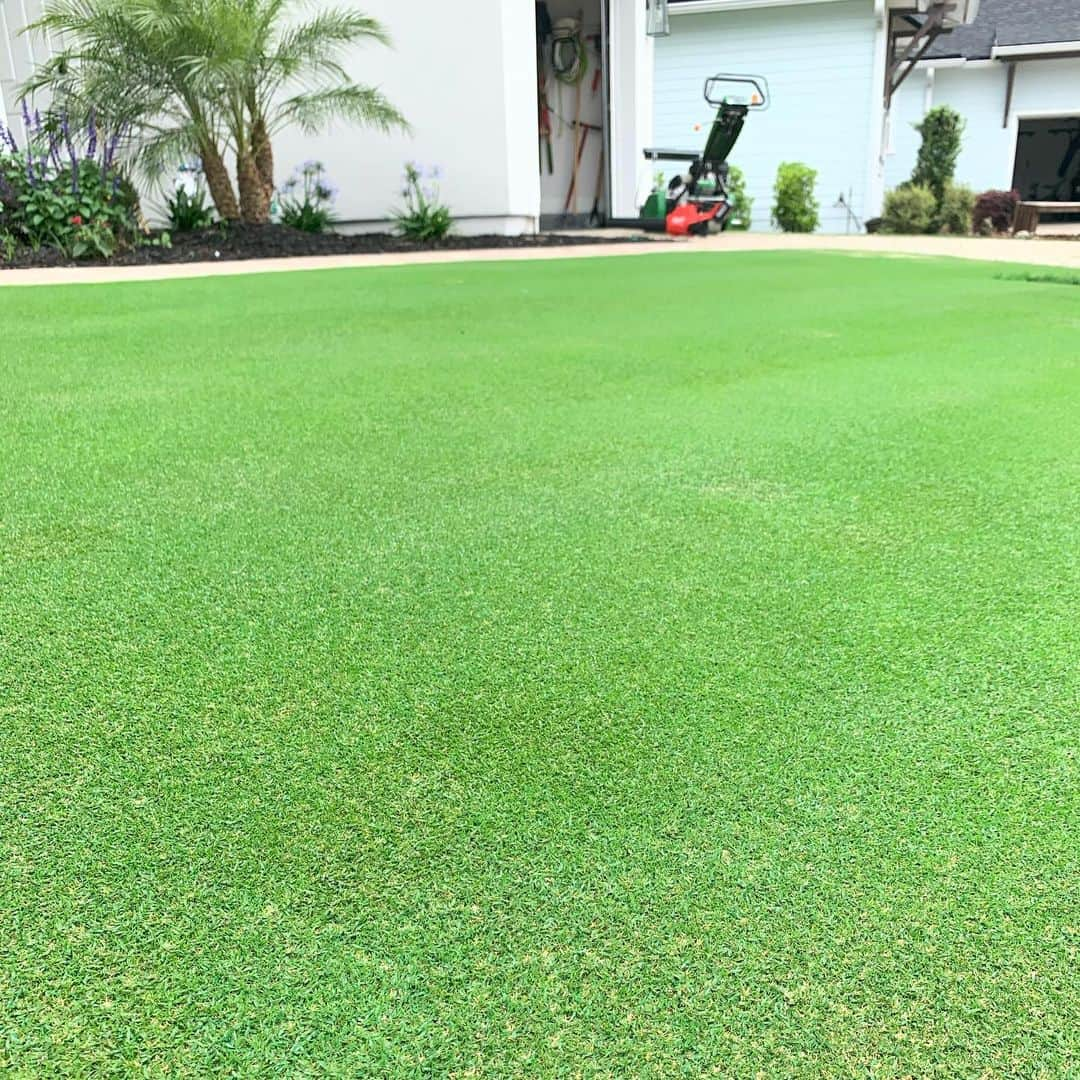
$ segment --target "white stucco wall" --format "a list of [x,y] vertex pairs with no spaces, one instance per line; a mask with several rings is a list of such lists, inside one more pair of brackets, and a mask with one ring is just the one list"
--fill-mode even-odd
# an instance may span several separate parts
[[394,50],[373,46],[358,50],[347,66],[358,81],[379,85],[413,125],[412,135],[386,135],[341,124],[321,136],[307,136],[298,131],[285,131],[274,141],[279,178],[283,180],[297,163],[309,158],[320,159],[341,191],[337,211],[341,220],[383,224],[391,209],[400,203],[402,164],[409,159],[442,168],[441,194],[456,215],[461,231],[531,231],[536,228],[540,201],[536,151],[535,25],[532,5],[506,0],[470,0],[467,20],[461,6],[403,0],[364,0],[363,9],[386,25],[393,38]]
[[611,196],[613,217],[636,218],[640,204],[648,195],[650,184],[650,168],[643,156],[643,148],[654,140],[654,41],[645,34],[646,8],[643,0],[610,0],[611,20],[610,47],[611,86],[610,149],[611,161]]
[[[535,7],[529,0],[470,0],[466,7],[433,0],[361,0],[363,9],[381,20],[394,37],[394,51],[374,47],[358,52],[350,68],[358,81],[378,84],[414,125],[412,136],[386,136],[342,126],[318,138],[289,131],[278,137],[275,148],[281,178],[307,157],[322,160],[340,190],[339,217],[383,229],[387,211],[398,203],[402,164],[409,159],[442,167],[442,196],[455,212],[460,232],[534,232],[541,213],[561,213],[569,178],[572,137],[567,127],[556,149],[556,176],[540,178],[538,154]],[[644,0],[611,0],[611,177],[616,214],[636,214],[635,192],[644,169],[641,149],[652,132],[652,42],[644,34]],[[579,213],[591,210],[596,188],[600,134],[591,132],[579,174]],[[599,0],[553,0],[552,16],[582,10],[587,33],[599,28]],[[600,123],[600,100],[591,98],[591,78],[586,79],[582,117]],[[572,119],[573,93],[564,90],[561,107]]]
[[[400,205],[403,165],[409,160],[442,168],[441,197],[452,208],[460,232],[532,232],[538,227],[542,200],[538,155],[535,11],[530,0],[470,0],[467,5],[452,5],[439,0],[360,0],[362,9],[382,22],[393,38],[392,50],[373,44],[359,48],[343,63],[358,82],[380,87],[412,124],[412,133],[384,134],[341,123],[314,137],[292,129],[275,135],[275,178],[280,185],[306,159],[321,160],[340,193],[335,209],[341,223],[357,228],[385,229],[392,210]],[[611,37],[610,178],[616,215],[636,215],[637,195],[648,171],[640,151],[652,134],[652,41],[644,35],[644,0],[609,0]],[[13,90],[47,54],[45,43],[18,36],[27,19],[37,15],[41,0],[0,0],[0,110],[18,130],[18,112]],[[580,211],[587,214],[595,197],[600,136],[594,132],[581,171]],[[554,7],[590,8],[589,31],[599,22],[599,0],[556,0]],[[548,205],[562,207],[569,171],[548,185]],[[146,208],[152,215],[160,204],[160,191],[147,190]],[[598,121],[599,101],[589,101],[589,118]],[[171,189],[173,176],[162,177],[162,188]],[[559,163],[567,166],[568,146]]]
[[929,105],[951,105],[966,119],[966,130],[956,173],[957,181],[980,191],[992,188],[1007,189],[1012,183],[1018,120],[1025,116],[1052,115],[1080,115],[1080,58],[1018,62],[1008,125],[1003,127],[1007,72],[1005,64],[996,61],[935,68],[932,91],[927,94],[928,73],[925,66],[913,73],[903,85],[893,104],[892,151],[886,158],[886,180],[890,188],[911,176],[920,140],[911,125],[920,119]]
[[[817,190],[823,231],[845,231],[845,212],[833,206],[839,194],[851,192],[855,212],[864,217],[872,197],[871,145],[876,145],[877,109],[881,94],[874,60],[878,25],[872,0],[829,2],[680,15],[672,18],[672,36],[657,42],[655,66],[655,144],[682,148],[702,147],[711,112],[701,98],[704,78],[721,71],[763,74],[769,81],[773,101],[768,111],[750,116],[730,160],[746,172],[749,192],[754,199],[752,229],[768,229],[777,166],[784,161],[800,161],[818,170]],[[697,122],[704,126],[699,133],[692,129]]]

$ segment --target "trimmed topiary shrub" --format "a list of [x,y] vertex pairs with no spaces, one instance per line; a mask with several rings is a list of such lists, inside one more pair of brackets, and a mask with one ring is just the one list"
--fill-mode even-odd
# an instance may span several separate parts
[[933,193],[929,188],[911,184],[891,190],[886,197],[881,220],[881,232],[895,234],[925,234],[931,230],[936,210],[936,201]]
[[957,160],[960,150],[965,122],[958,112],[947,106],[938,106],[927,112],[922,121],[913,126],[922,135],[922,141],[911,181],[913,185],[929,188],[938,203],[942,201],[946,189],[953,179]]
[[989,232],[1006,232],[1010,230],[1020,197],[1018,191],[988,190],[976,197],[971,217],[973,231],[978,234]]
[[782,163],[778,169],[774,189],[774,205],[772,211],[772,223],[785,232],[798,233],[812,233],[819,225],[819,204],[814,195],[817,171],[801,163]]
[[975,193],[965,186],[950,183],[946,187],[938,203],[933,222],[933,231],[953,235],[966,235],[970,232],[973,208],[975,203]]

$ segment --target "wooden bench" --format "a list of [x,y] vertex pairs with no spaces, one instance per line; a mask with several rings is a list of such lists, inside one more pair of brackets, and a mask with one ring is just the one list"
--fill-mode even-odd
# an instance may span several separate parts
[[1035,234],[1038,228],[1041,213],[1075,213],[1080,214],[1080,202],[1036,201],[1022,201],[1017,204],[1013,222],[1013,233],[1025,231]]

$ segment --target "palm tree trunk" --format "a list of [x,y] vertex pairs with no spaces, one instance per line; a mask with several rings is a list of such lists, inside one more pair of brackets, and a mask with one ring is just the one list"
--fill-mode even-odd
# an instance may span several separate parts
[[248,150],[237,154],[237,178],[240,197],[241,217],[246,224],[266,224],[269,220],[270,198],[253,153]]
[[220,217],[225,221],[239,220],[240,212],[226,165],[216,146],[209,144],[203,144],[200,149],[204,174],[211,197]]
[[268,200],[272,200],[274,191],[274,162],[272,145],[265,120],[262,116],[257,116],[253,123],[252,132],[252,139],[255,161],[266,192]]

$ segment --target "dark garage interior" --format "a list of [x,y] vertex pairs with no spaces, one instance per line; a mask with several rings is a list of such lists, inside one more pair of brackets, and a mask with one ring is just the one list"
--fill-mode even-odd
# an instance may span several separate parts
[[1019,119],[1013,186],[1024,200],[1076,202],[1080,201],[1080,116]]

